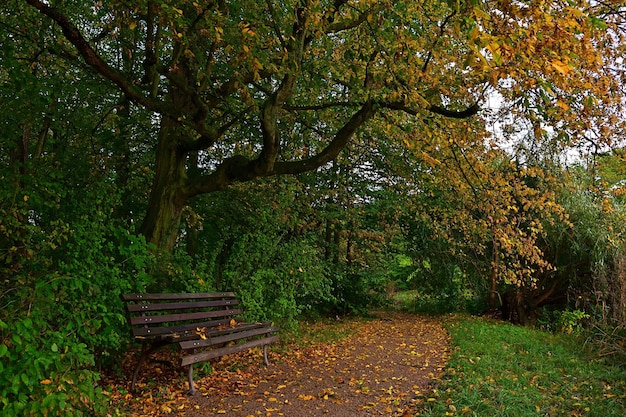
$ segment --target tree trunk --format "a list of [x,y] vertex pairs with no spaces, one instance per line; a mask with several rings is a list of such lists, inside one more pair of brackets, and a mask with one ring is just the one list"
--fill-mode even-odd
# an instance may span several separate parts
[[495,309],[498,307],[498,303],[499,299],[497,297],[498,294],[497,287],[499,275],[499,262],[498,243],[496,239],[495,233],[493,233],[493,229],[492,227],[493,243],[493,254],[491,276],[491,283],[489,297],[489,305],[490,309]]
[[170,118],[164,116],[161,122],[156,158],[155,175],[149,200],[147,213],[140,230],[148,242],[153,244],[165,252],[171,252],[176,243],[180,226],[182,210],[187,202],[188,198],[182,191],[187,179],[186,168],[186,153],[181,151],[178,145],[179,141],[177,134],[178,123]]

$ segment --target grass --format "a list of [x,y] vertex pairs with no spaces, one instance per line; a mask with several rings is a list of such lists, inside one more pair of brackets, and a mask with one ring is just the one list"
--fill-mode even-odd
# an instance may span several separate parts
[[487,320],[463,317],[452,321],[448,326],[454,346],[448,369],[433,396],[424,400],[418,416],[473,416],[490,417],[509,416],[513,417],[534,416],[588,416],[592,417],[626,416],[626,370],[594,358],[582,349],[582,342],[573,336],[559,335]]

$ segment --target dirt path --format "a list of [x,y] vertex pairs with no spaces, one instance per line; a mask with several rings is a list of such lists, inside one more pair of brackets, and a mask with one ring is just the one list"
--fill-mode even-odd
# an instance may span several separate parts
[[[191,417],[220,416],[266,416],[307,417],[328,415],[333,417],[412,416],[415,406],[424,400],[431,389],[431,382],[441,374],[448,356],[448,336],[439,319],[398,313],[379,313],[377,319],[359,323],[353,336],[336,343],[323,343],[305,347],[289,346],[280,351],[271,351],[269,367],[259,366],[259,352],[227,357],[213,365],[214,370],[210,376],[197,379],[196,384],[199,394],[194,397],[181,396],[182,390],[174,387],[165,394],[161,390],[161,403],[151,396],[137,406],[144,405],[133,415],[165,415],[174,413]],[[145,407],[148,401],[155,403],[149,408]]]
[[194,416],[220,415],[237,416],[270,415],[296,417],[329,415],[337,417],[370,416],[401,416],[412,408],[416,399],[421,398],[429,389],[430,382],[439,375],[445,364],[448,348],[447,334],[438,319],[396,314],[392,316],[386,314],[361,326],[356,335],[336,344],[312,346],[272,357],[272,366],[248,372],[231,372],[218,380],[209,378],[202,380],[197,383],[203,395],[193,401]]

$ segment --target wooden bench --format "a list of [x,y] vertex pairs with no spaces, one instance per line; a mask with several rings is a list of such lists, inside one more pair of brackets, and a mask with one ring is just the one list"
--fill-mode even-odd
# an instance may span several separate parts
[[141,353],[132,378],[131,391],[134,392],[138,373],[145,359],[161,347],[172,344],[178,344],[184,353],[180,364],[187,367],[190,394],[196,394],[193,379],[193,364],[263,345],[263,356],[265,364],[269,365],[267,354],[267,345],[278,340],[278,328],[268,323],[247,323],[242,321],[239,316],[242,312],[239,306],[240,302],[233,292],[214,293],[164,294],[131,294],[121,295],[122,300],[126,303],[128,318],[134,337],[142,343]]

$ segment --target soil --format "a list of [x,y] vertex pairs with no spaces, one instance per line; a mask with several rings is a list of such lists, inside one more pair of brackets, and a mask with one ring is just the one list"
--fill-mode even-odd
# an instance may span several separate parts
[[196,376],[197,395],[191,396],[185,395],[186,385],[183,371],[176,372],[155,364],[142,372],[143,378],[138,384],[140,394],[123,396],[129,414],[139,416],[178,415],[192,417],[219,416],[281,416],[292,417],[331,416],[335,417],[414,416],[417,406],[427,400],[433,389],[433,383],[441,376],[449,355],[449,338],[440,318],[411,315],[402,313],[383,312],[376,314],[376,318],[356,323],[349,336],[336,343],[318,343],[307,346],[287,345],[272,346],[269,350],[270,367],[262,366],[262,355],[259,349],[225,357],[211,365],[212,371],[208,376]]

